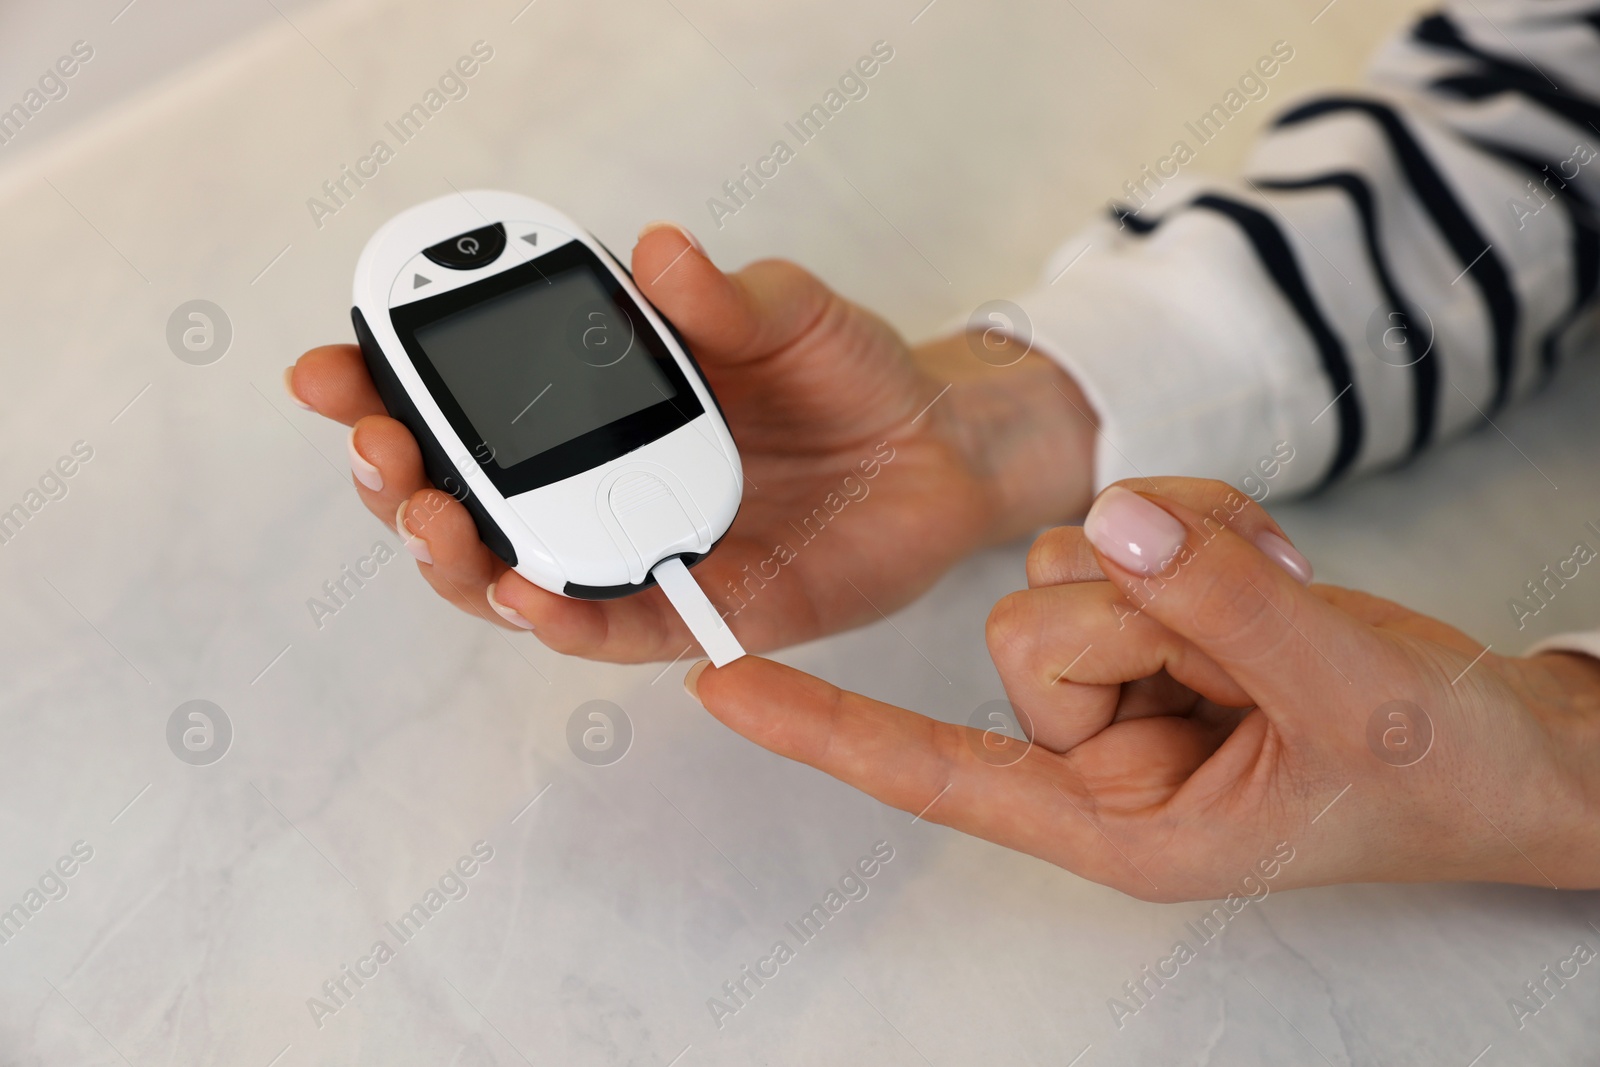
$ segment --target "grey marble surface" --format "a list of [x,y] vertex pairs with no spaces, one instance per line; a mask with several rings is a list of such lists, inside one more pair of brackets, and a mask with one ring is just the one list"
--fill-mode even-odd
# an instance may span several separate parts
[[[394,536],[361,509],[349,486],[341,431],[295,408],[281,393],[280,369],[309,344],[346,337],[350,270],[366,236],[393,211],[456,186],[508,186],[560,203],[618,248],[650,217],[683,218],[722,262],[792,255],[917,337],[1027,283],[1050,249],[1275,38],[1298,47],[1276,93],[1354,77],[1363,55],[1404,13],[1371,0],[1302,4],[983,6],[968,2],[787,5],[484,0],[455,4],[345,3],[302,9],[0,167],[0,355],[5,377],[0,509],[21,501],[63,457],[93,452],[0,550],[0,906],[40,905],[0,949],[0,1064],[23,1065],[937,1064],[1570,1064],[1592,1059],[1600,977],[1589,969],[1520,1030],[1505,1002],[1600,923],[1597,896],[1489,886],[1358,886],[1278,894],[1252,906],[1120,1029],[1106,1003],[1208,908],[1149,905],[883,806],[742,741],[700,712],[678,687],[684,665],[613,667],[568,660],[440,605],[401,552],[317,626],[306,602]],[[1504,602],[1599,515],[1595,371],[1580,367],[1553,392],[1416,465],[1277,512],[1326,579],[1393,596],[1505,648],[1600,619],[1600,586],[1576,584],[1521,633]],[[956,720],[1002,692],[981,640],[988,605],[1022,583],[1022,545],[972,558],[893,622],[786,652],[787,661],[874,696]],[[896,51],[861,99],[721,229],[704,202],[878,39]],[[478,39],[495,49],[480,75],[320,228],[305,204]],[[879,841],[894,852],[868,886],[720,1027],[706,1006]],[[204,367],[175,359],[164,336],[173,309],[193,298],[217,302],[233,325],[227,355]],[[625,709],[635,734],[625,758],[606,767],[582,763],[567,742],[573,710],[598,698]],[[199,698],[223,708],[233,733],[224,758],[200,767],[175,759],[166,731],[176,707]],[[138,41],[117,33],[161,3],[144,0],[113,25],[98,14],[79,31],[107,55]],[[434,890],[441,907],[408,938],[388,927]],[[1246,131],[1230,129],[1204,165],[1224,169],[1244,151]],[[322,990],[349,966],[372,974],[335,1001]]]

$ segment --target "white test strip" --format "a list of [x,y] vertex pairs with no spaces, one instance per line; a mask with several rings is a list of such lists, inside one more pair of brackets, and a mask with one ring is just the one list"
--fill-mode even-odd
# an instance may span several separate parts
[[679,557],[672,557],[656,565],[652,572],[658,584],[715,666],[720,668],[745,655],[745,651]]

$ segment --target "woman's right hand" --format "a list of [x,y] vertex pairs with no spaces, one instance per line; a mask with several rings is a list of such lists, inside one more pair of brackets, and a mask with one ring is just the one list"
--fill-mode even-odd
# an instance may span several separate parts
[[1600,888],[1600,661],[1566,653],[1503,657],[1445,623],[1359,591],[1310,583],[1311,569],[1266,511],[1223,483],[1166,477],[1112,486],[1100,495],[1082,527],[1054,528],[1036,542],[1028,561],[1029,587],[1002,599],[988,619],[988,646],[1028,740],[933,719],[859,695],[770,660],[748,655],[717,670],[697,663],[684,684],[712,714],[756,744],[823,770],[895,807],[1039,857],[1141,898],[1169,902],[1345,882],[1477,880],[1570,888]]
[[[977,548],[1080,513],[1089,501],[1094,427],[1081,394],[1064,373],[1035,354],[1003,369],[985,364],[959,334],[914,353],[884,320],[840,297],[807,271],[785,261],[759,261],[730,276],[717,269],[689,236],[673,225],[652,225],[641,234],[631,263],[642,292],[683,334],[720,402],[742,457],[746,484],[741,510],[722,544],[694,570],[703,588],[728,614],[734,632],[751,651],[781,647],[866,623],[912,600],[960,558]],[[309,408],[348,425],[357,492],[371,511],[401,533],[425,577],[447,601],[494,621],[529,628],[556,651],[610,661],[669,659],[682,655],[693,640],[658,588],[607,603],[574,600],[543,590],[509,569],[483,545],[464,506],[427,482],[417,442],[401,423],[387,416],[356,346],[343,343],[309,350],[287,373],[291,395]]]

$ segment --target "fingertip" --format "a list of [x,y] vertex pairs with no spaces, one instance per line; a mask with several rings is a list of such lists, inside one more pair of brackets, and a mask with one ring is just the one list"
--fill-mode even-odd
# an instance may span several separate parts
[[[1197,516],[1179,502],[1113,485],[1097,498],[1085,519],[1083,531],[1088,541],[1105,556],[1134,574],[1151,575],[1166,566],[1189,542],[1191,532],[1209,541],[1208,519],[1220,528],[1235,526],[1238,515],[1255,502],[1229,490],[1240,506],[1233,508],[1224,496],[1225,516],[1217,508],[1207,515]],[[1313,576],[1312,564],[1281,532],[1269,516],[1257,506],[1255,521],[1237,524],[1237,531],[1271,561],[1303,586],[1310,586]],[[1266,523],[1253,531],[1248,527]]]
[[1185,545],[1188,532],[1183,523],[1170,512],[1146,497],[1117,485],[1109,487],[1096,498],[1085,519],[1083,530],[1088,541],[1105,557],[1127,571],[1141,575],[1152,575],[1165,566]]
[[758,656],[746,655],[719,669],[703,662],[694,676],[694,699],[720,722],[747,739],[778,754],[818,767],[829,749],[827,743],[844,691],[810,674]]
[[303,399],[297,391],[294,383],[294,379],[298,364],[294,364],[285,368],[283,374],[283,381],[285,390],[290,399],[298,406],[307,411],[315,411],[313,405]]
[[[1304,591],[1311,565],[1274,530],[1236,525],[1215,512],[1201,513],[1176,500],[1112,487],[1098,500],[1085,529],[1113,583],[1124,598],[1223,667],[1255,702],[1300,700],[1308,681],[1332,670],[1345,685],[1352,680],[1322,649],[1353,641],[1349,616],[1329,609],[1325,602]],[[1241,503],[1229,517],[1236,518],[1247,509]]]
[[636,282],[652,302],[682,300],[724,276],[711,262],[697,238],[679,224],[667,221],[648,223],[641,231],[632,254],[632,269]]
[[404,546],[411,555],[421,563],[433,564],[433,560],[429,546],[426,540],[411,531],[407,522],[407,512],[410,502],[410,498],[401,501],[397,509],[395,520],[395,527],[402,539]]
[[367,416],[386,412],[359,348],[350,344],[333,344],[311,349],[304,353],[291,369],[291,396],[327,418],[350,425]]
[[710,660],[702,659],[691,665],[683,680],[683,686],[687,694],[698,703],[703,704],[698,694],[698,683],[700,677],[710,665]]
[[1029,588],[1104,580],[1105,576],[1081,526],[1062,526],[1047,530],[1038,536],[1030,549],[1024,565]]
[[530,631],[535,631],[534,624],[525,617],[515,608],[502,602],[497,595],[500,584],[500,579],[488,584],[486,591],[486,599],[491,608],[502,618],[514,626]]
[[352,474],[359,483],[372,492],[382,492],[384,483],[380,469],[361,452],[357,440],[359,426],[352,426],[347,436],[347,451]]
[[648,226],[633,250],[632,268],[635,281],[647,299],[668,319],[703,363],[721,363],[744,358],[762,334],[765,309],[748,288],[745,270],[734,276],[722,272],[704,253],[693,236],[676,224],[664,223]]
[[663,230],[671,231],[682,238],[698,253],[703,257],[709,258],[704,247],[695,235],[685,227],[678,223],[670,220],[652,220],[644,225],[637,236],[636,241],[641,242],[650,234]]
[[999,598],[991,609],[985,621],[985,639],[991,658],[995,658],[1004,650],[1009,649],[1023,627],[1020,620],[1027,610],[1026,591],[1014,591]]
[[1311,586],[1314,576],[1313,567],[1308,558],[1300,552],[1285,538],[1270,530],[1263,530],[1256,535],[1253,542],[1260,551],[1304,586]]
[[[616,639],[606,608],[611,605],[565,597],[542,588],[514,570],[508,568],[501,571],[493,584],[491,606],[501,605],[524,620],[527,628],[549,649],[560,654],[599,659],[616,658],[605,654],[608,642]],[[496,611],[515,625],[521,625],[495,607]]]

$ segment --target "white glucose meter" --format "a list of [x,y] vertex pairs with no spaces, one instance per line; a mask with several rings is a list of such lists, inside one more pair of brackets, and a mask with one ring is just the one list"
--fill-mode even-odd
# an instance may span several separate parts
[[707,555],[730,527],[742,498],[741,460],[714,397],[683,341],[642,295],[625,267],[593,236],[557,210],[523,195],[474,190],[423,203],[398,214],[372,235],[355,272],[353,322],[363,356],[387,410],[416,436],[430,481],[466,505],[485,544],[521,575],[549,591],[579,599],[606,600],[659,584],[718,667],[743,652],[686,568]]

